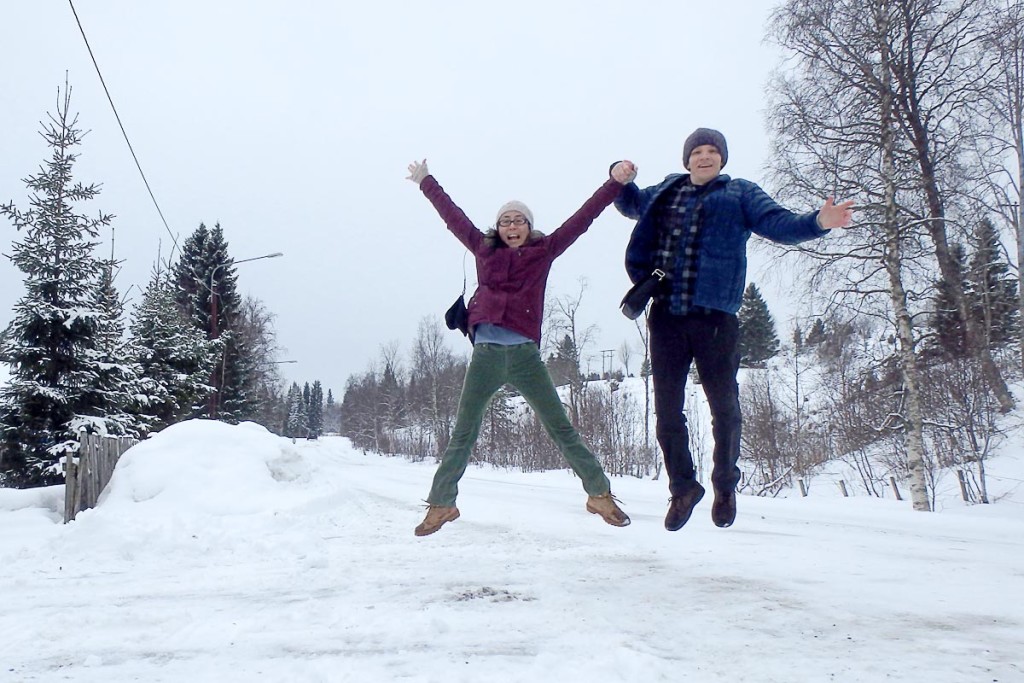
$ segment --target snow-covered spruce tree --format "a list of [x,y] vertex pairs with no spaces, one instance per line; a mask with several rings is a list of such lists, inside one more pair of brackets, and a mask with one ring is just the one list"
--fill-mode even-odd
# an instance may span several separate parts
[[4,452],[0,475],[7,486],[26,487],[51,485],[63,481],[59,459],[77,452],[79,428],[117,431],[118,421],[106,422],[109,396],[97,389],[106,370],[101,347],[109,315],[99,307],[97,291],[103,269],[94,254],[100,229],[111,222],[112,216],[100,213],[94,217],[87,216],[77,207],[98,195],[99,187],[74,181],[72,172],[83,133],[77,126],[77,116],[70,115],[70,88],[66,85],[55,110],[40,132],[52,152],[48,160],[24,181],[29,191],[29,209],[21,210],[11,202],[0,207],[0,213],[11,221],[23,237],[13,243],[11,259],[24,276],[25,293],[16,304],[0,355],[11,364],[12,380],[0,395],[0,431]]
[[308,434],[308,412],[306,404],[303,397],[303,393],[297,383],[293,383],[288,395],[289,412],[284,431],[284,436],[294,438],[306,438]]
[[112,258],[102,262],[98,284],[93,295],[93,302],[99,313],[96,319],[95,347],[84,352],[91,359],[96,368],[90,382],[82,391],[83,414],[100,416],[91,419],[89,431],[102,434],[139,437],[149,432],[149,423],[144,416],[144,409],[153,398],[154,384],[142,376],[142,371],[136,360],[131,341],[125,336],[124,306],[114,284],[116,261]]
[[134,309],[130,326],[133,353],[143,377],[151,382],[149,403],[139,409],[149,425],[149,431],[157,431],[173,423],[203,414],[206,409],[205,400],[212,388],[209,383],[215,361],[219,356],[219,342],[208,340],[205,334],[189,320],[175,300],[175,289],[168,272],[156,268],[140,301]]
[[754,283],[750,283],[744,292],[741,307],[738,313],[739,329],[739,340],[740,364],[745,367],[762,367],[764,362],[778,354],[780,345],[776,332],[774,321],[760,292]]

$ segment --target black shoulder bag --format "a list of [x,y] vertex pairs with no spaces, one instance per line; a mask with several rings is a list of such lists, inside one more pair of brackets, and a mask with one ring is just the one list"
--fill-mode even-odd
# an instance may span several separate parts
[[632,287],[625,295],[620,304],[620,310],[628,319],[635,320],[645,311],[648,304],[662,281],[667,277],[666,272],[656,267],[652,273]]
[[460,331],[472,341],[469,330],[468,319],[468,310],[464,298],[466,286],[465,255],[464,258],[464,276],[462,292],[452,305],[448,309],[443,316],[448,329]]
[[[660,268],[655,268],[652,273],[632,287],[626,294],[620,304],[620,309],[627,318],[635,320],[645,311],[649,302],[656,292],[661,282],[668,277],[666,271]],[[699,220],[699,216],[703,203],[707,196],[707,191],[699,196],[693,210],[695,214],[693,220]],[[677,240],[671,243],[672,249],[665,250],[674,254],[675,249],[678,245]],[[665,258],[665,264],[672,264],[672,258]],[[712,186],[708,191],[714,191],[719,186]]]

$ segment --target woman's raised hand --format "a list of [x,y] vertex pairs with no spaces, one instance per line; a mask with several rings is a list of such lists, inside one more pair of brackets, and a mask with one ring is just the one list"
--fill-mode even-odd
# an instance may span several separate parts
[[422,181],[429,173],[426,158],[421,162],[413,162],[408,167],[409,173],[407,179],[419,185]]

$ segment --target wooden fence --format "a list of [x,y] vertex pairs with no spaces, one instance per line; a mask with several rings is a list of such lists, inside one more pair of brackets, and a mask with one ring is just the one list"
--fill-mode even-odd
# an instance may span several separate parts
[[108,437],[82,432],[80,436],[80,446],[77,458],[68,458],[65,464],[65,504],[64,523],[74,519],[78,512],[95,507],[102,491],[109,481],[120,456],[138,440],[126,437]]
[[[903,499],[895,477],[890,476],[889,481],[896,500],[902,501]],[[849,491],[846,482],[840,478],[836,483],[843,497],[849,497]],[[808,497],[808,487],[803,477],[797,480],[802,497]],[[965,496],[964,501],[968,500]]]

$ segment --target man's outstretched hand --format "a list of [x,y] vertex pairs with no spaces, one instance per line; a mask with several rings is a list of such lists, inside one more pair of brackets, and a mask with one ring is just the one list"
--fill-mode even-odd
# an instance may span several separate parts
[[618,182],[622,184],[626,184],[633,181],[636,177],[637,173],[637,167],[630,161],[624,160],[615,164],[611,170],[611,177]]
[[834,197],[830,196],[826,200],[824,204],[818,213],[817,220],[820,227],[824,229],[843,228],[849,227],[852,221],[853,209],[855,205],[853,200],[848,200],[839,204],[834,204]]

